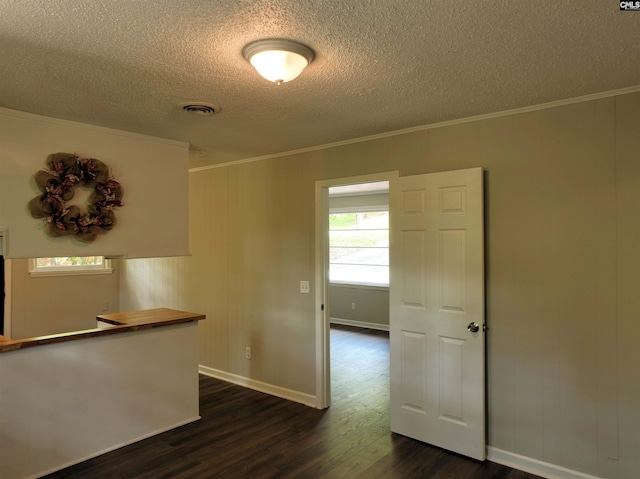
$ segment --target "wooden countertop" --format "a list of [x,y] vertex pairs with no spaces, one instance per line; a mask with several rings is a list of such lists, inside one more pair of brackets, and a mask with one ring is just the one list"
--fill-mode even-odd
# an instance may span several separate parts
[[0,336],[0,353],[7,352],[42,345],[77,340],[92,337],[96,337],[153,328],[205,319],[206,315],[163,308],[117,313],[97,316],[97,321],[108,323],[104,327],[45,336],[15,340]]

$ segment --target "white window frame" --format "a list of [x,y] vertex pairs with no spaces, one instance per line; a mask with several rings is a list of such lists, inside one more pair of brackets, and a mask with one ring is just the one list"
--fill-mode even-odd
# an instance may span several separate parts
[[[379,205],[377,206],[373,205],[371,206],[338,207],[329,209],[329,214],[356,213],[370,212],[389,211],[389,205]],[[338,285],[361,286],[373,289],[388,290],[389,288],[389,279],[386,284],[361,282],[358,282],[334,280],[329,279],[329,284]],[[328,242],[328,247],[330,250],[330,239]],[[329,270],[331,267],[331,262],[329,259]]]
[[36,258],[29,258],[29,273],[31,277],[44,277],[67,276],[90,275],[111,274],[113,273],[113,269],[111,260],[103,257],[103,265],[66,266],[46,267],[38,267],[37,265]]

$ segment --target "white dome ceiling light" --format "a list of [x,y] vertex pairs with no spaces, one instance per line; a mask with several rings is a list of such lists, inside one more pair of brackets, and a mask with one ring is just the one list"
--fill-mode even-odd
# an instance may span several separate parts
[[314,58],[315,54],[309,47],[300,43],[289,40],[281,39],[265,39],[250,43],[243,48],[242,53],[245,58],[251,63],[261,76],[270,81],[274,82],[278,85],[295,79]]

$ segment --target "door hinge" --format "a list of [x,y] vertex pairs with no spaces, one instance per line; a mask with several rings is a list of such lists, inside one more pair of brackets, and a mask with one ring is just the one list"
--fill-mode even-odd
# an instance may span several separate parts
[[321,304],[321,311],[325,311],[323,310],[325,309],[324,304]]

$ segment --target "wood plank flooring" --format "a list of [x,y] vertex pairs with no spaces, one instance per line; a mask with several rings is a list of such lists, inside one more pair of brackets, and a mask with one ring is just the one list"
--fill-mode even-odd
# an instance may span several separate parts
[[337,479],[343,478],[380,479],[534,479],[538,477],[489,462],[481,463],[389,432],[389,348],[388,333],[336,325],[331,331],[332,373],[332,407],[321,411],[207,377],[200,377],[200,391],[202,420],[131,445],[46,476],[50,479],[147,479],[173,478],[196,479],[309,479],[314,478]]

